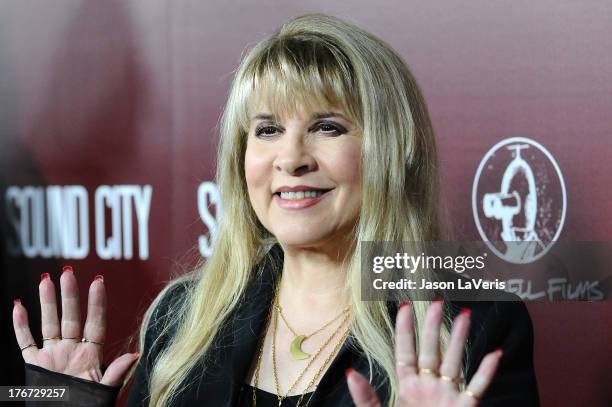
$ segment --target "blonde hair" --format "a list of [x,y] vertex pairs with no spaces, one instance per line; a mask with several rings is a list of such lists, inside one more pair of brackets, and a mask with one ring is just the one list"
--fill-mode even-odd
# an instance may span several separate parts
[[[236,72],[221,121],[216,178],[220,191],[223,210],[212,256],[192,273],[174,281],[157,298],[149,308],[140,332],[141,350],[152,314],[168,290],[179,284],[189,287],[181,304],[169,304],[176,331],[165,348],[156,356],[150,376],[150,406],[166,405],[185,388],[188,375],[211,348],[216,333],[226,324],[250,281],[256,277],[255,269],[277,240],[261,224],[249,202],[244,173],[244,160],[249,122],[254,103],[264,98],[273,111],[291,111],[301,106],[310,109],[325,106],[340,107],[363,133],[362,158],[362,202],[359,218],[352,237],[355,249],[348,260],[346,283],[350,291],[352,316],[351,327],[353,337],[368,359],[371,378],[375,371],[383,374],[389,388],[389,405],[394,405],[398,392],[394,358],[394,327],[386,301],[361,301],[359,247],[356,243],[362,241],[434,241],[443,238],[439,206],[439,184],[435,140],[426,104],[414,78],[402,59],[382,40],[349,22],[323,14],[310,14],[295,18],[283,24],[277,32],[259,43],[246,54]],[[417,338],[429,301],[414,301],[413,306]],[[449,339],[448,316],[440,333],[443,351]],[[161,329],[158,337],[169,330],[169,321]]]

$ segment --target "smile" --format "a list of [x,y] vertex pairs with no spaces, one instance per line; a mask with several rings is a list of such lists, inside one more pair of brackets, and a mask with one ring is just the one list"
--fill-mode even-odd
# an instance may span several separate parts
[[327,197],[333,189],[331,190],[323,191],[319,190],[292,192],[279,192],[274,194],[273,199],[280,208],[292,210],[307,208],[317,204]]

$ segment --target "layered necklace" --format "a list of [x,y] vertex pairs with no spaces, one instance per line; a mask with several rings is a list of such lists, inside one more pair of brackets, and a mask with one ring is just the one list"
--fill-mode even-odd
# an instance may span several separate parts
[[[278,400],[278,406],[280,407],[284,399],[293,392],[306,373],[326,348],[342,330],[349,318],[349,308],[347,307],[336,317],[314,332],[308,335],[299,335],[291,328],[282,312],[279,302],[279,284],[275,291],[274,301],[269,313],[265,331],[266,333],[272,322],[272,359],[275,389]],[[294,359],[301,360],[310,358],[306,366],[300,373],[283,397],[278,380],[279,376],[276,359],[276,339],[278,327],[278,318],[279,314],[295,338],[290,345],[290,353]],[[313,355],[307,354],[301,350],[301,344],[305,339],[314,335],[322,331],[343,316],[343,318],[338,326]],[[313,376],[298,400],[296,407],[300,406],[303,399],[307,392],[313,387],[332,360],[350,333],[350,326],[346,328],[337,341],[332,351],[323,362],[319,369]],[[254,374],[253,397],[253,407],[256,407],[256,390],[258,385],[261,362],[265,340],[265,335],[263,335]],[[308,402],[304,405],[307,406]]]
[[313,332],[307,335],[304,334],[300,335],[290,325],[283,313],[282,308],[277,300],[276,305],[277,314],[281,316],[281,318],[294,337],[290,345],[290,355],[296,360],[302,360],[307,359],[312,356],[301,349],[302,342],[320,332],[321,332],[337,320],[344,315],[346,319],[348,316],[349,307],[345,307],[337,316]]

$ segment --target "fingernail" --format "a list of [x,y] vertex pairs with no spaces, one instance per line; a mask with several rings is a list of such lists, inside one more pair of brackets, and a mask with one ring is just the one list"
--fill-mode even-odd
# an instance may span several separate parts
[[472,312],[473,311],[469,308],[462,308],[460,312],[460,315],[464,315],[468,317],[470,317]]
[[440,297],[436,297],[433,301],[433,303],[441,303],[443,302],[443,298],[439,296]]
[[405,306],[409,306],[413,303],[409,300],[405,300],[401,303],[400,308],[401,308]]
[[44,279],[49,279],[50,277],[49,273],[42,273],[40,276],[41,281],[46,280]]
[[67,265],[62,267],[62,272],[69,272],[67,271],[73,272],[73,268],[71,266]]
[[349,375],[355,371],[355,369],[353,368],[347,368],[345,372],[347,379]]
[[501,358],[503,355],[503,350],[501,348],[497,348],[495,351],[498,355]]
[[21,300],[19,298],[15,298],[13,302],[14,302],[14,306],[21,304]]
[[99,281],[104,282],[104,277],[101,275],[97,275],[94,277],[94,281],[97,280],[101,280]]
[[140,353],[138,352],[134,353],[133,354],[136,359],[140,357]]

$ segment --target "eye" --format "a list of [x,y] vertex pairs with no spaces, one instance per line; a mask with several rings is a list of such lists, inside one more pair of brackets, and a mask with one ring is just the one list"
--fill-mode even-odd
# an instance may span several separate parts
[[278,130],[278,128],[274,126],[266,125],[261,125],[263,126],[258,126],[255,130],[255,135],[258,137],[265,137],[263,138],[269,137],[275,135]]
[[346,133],[348,131],[344,127],[332,122],[321,122],[314,125],[311,129],[311,131],[315,130],[320,131],[325,134],[334,135],[338,135]]

